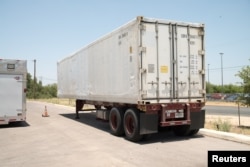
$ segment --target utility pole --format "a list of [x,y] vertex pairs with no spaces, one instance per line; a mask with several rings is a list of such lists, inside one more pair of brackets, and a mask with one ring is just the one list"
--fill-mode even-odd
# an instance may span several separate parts
[[35,98],[36,92],[36,59],[34,59],[34,79],[33,92],[33,96],[35,100],[36,96]]
[[221,92],[223,95],[224,91],[223,85],[224,87],[223,82],[223,54],[225,53],[219,53],[221,56],[221,84],[222,88]]
[[211,64],[208,64],[208,85],[210,83],[209,78],[209,65]]

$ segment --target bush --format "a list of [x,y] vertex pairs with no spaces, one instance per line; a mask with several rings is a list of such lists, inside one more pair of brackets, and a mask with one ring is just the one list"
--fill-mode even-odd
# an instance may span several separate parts
[[213,122],[213,124],[214,128],[220,131],[229,132],[230,132],[230,130],[232,126],[230,122],[230,121],[227,120],[223,121],[219,118],[218,121]]

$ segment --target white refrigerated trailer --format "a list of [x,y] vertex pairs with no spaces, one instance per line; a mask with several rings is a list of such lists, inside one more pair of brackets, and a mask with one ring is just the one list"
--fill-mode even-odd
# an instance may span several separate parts
[[91,104],[96,106],[97,117],[109,121],[111,132],[116,135],[122,135],[125,133],[127,139],[134,141],[138,141],[146,134],[154,133],[158,132],[158,127],[168,127],[174,131],[176,135],[192,135],[197,133],[199,129],[204,126],[205,110],[201,109],[205,106],[205,58],[204,35],[204,24],[196,23],[189,23],[141,17],[137,18],[83,48],[66,58],[58,62],[58,97],[65,98],[72,98],[76,99],[76,117],[79,118],[79,111],[82,111],[83,104]]
[[0,59],[0,125],[3,124],[9,124],[10,122],[25,121],[26,119],[26,82],[27,68],[27,64],[26,60],[16,60],[4,59]]

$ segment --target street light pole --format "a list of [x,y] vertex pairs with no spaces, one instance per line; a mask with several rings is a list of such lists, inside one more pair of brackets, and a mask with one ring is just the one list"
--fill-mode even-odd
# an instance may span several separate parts
[[224,93],[223,84],[223,54],[225,53],[219,53],[221,56],[221,84],[222,88],[221,93],[223,94]]
[[35,100],[36,88],[36,59],[34,59],[34,79],[33,92],[33,97]]
[[208,85],[210,83],[209,78],[209,65],[211,64],[208,64]]

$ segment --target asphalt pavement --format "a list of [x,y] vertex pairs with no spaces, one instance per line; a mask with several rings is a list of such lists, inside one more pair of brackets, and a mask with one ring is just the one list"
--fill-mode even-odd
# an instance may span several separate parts
[[[76,121],[75,116],[74,108],[46,103],[36,102],[27,102],[27,122],[20,124],[13,124],[0,127],[0,164],[4,167],[31,167],[35,166],[38,167],[51,166],[55,167],[74,166],[81,166],[108,167],[117,166],[121,167],[151,166],[159,167],[164,166],[187,167],[203,167],[207,166],[207,158],[208,150],[250,150],[250,145],[243,142],[226,140],[218,138],[221,134],[220,132],[207,132],[203,130],[193,137],[176,137],[170,132],[160,132],[151,136],[150,138],[144,141],[136,143],[128,141],[123,137],[117,137],[110,134],[108,122],[96,120],[95,112],[88,112],[80,113],[80,119]],[[49,117],[42,117],[46,105]],[[217,134],[215,137],[208,134]]]

